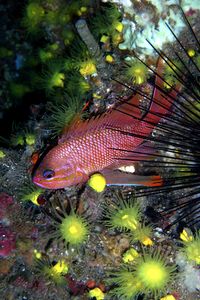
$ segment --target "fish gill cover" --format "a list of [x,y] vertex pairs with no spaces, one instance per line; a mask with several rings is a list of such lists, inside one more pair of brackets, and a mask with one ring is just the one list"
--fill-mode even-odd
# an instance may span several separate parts
[[1,65],[0,122],[0,299],[106,299],[146,299],[175,300],[198,299],[200,287],[200,235],[199,162],[200,108],[199,104],[200,48],[199,26],[200,8],[198,1],[97,1],[29,0],[18,3],[11,1],[0,4],[1,41],[0,52]]

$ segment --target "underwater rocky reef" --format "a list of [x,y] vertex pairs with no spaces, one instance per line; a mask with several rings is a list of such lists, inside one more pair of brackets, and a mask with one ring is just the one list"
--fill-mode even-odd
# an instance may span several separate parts
[[200,188],[199,181],[200,97],[200,4],[198,0],[152,0],[146,1],[124,0],[25,0],[18,2],[10,0],[0,4],[0,58],[1,62],[0,115],[0,300],[70,299],[115,300],[195,300],[200,299]]

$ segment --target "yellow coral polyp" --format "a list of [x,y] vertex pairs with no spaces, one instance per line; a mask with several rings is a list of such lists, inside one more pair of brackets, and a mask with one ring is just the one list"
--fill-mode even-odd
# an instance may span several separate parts
[[137,224],[138,224],[137,220],[133,218],[129,215],[127,214],[123,214],[121,218],[122,222],[124,222],[129,229],[135,230],[137,228]]
[[102,96],[96,93],[93,93],[92,97],[93,95],[93,98],[97,99],[101,99],[102,97]]
[[141,277],[145,277],[145,280],[147,280],[148,284],[151,288],[154,288],[158,286],[164,281],[166,280],[166,271],[162,268],[164,267],[160,266],[157,262],[146,262],[140,270],[140,275]]
[[153,254],[151,253],[144,252],[143,255],[137,257],[132,264],[127,265],[118,270],[113,272],[108,279],[108,283],[113,283],[118,286],[114,288],[112,293],[120,299],[127,299],[131,300],[139,294],[147,294],[151,296],[147,299],[159,299],[158,297],[166,290],[168,286],[172,281],[175,275],[175,267],[167,265],[166,259],[160,256],[159,252]]
[[93,74],[97,72],[95,64],[92,60],[89,60],[81,63],[79,71],[82,76],[88,76]]
[[32,188],[32,191],[29,193],[25,194],[21,197],[22,201],[30,201],[34,204],[38,206],[41,205],[38,202],[38,198],[43,192],[43,190],[39,188]]
[[36,259],[41,259],[42,256],[41,251],[40,253],[37,249],[33,249],[35,250],[33,251]]
[[167,61],[169,62],[165,64],[165,66],[164,73],[168,75],[174,75],[174,71],[175,73],[179,68],[180,70],[181,66],[180,62],[176,61]]
[[64,217],[61,224],[59,225],[59,229],[62,239],[64,239],[66,243],[68,243],[72,245],[73,246],[78,246],[82,244],[82,243],[86,241],[88,234],[88,226],[86,222],[82,217],[77,215],[73,213],[74,214],[69,215]]
[[118,46],[120,42],[121,43],[123,40],[123,35],[120,33],[116,31],[116,33],[115,31],[112,35],[112,42],[114,46]]
[[57,262],[51,269],[52,275],[54,276],[56,275],[67,274],[68,270],[68,266],[66,262],[63,260],[61,260]]
[[86,10],[88,10],[86,6],[82,6],[80,9],[81,12],[84,13],[88,11]]
[[80,7],[81,8],[77,11],[77,15],[80,16],[85,13],[86,13],[88,9],[87,8],[86,6],[84,6]]
[[129,62],[129,66],[126,69],[126,73],[127,77],[131,79],[134,84],[140,85],[146,82],[146,81],[148,77],[148,69],[143,63],[138,61],[133,60]]
[[194,57],[196,53],[194,49],[188,49],[187,52],[190,57]]
[[39,81],[41,88],[45,89],[47,94],[51,94],[56,88],[64,88],[65,80],[65,75],[62,71],[63,69],[63,65],[59,62],[61,61],[54,61],[49,63],[47,70],[45,70],[45,71],[40,78]]
[[103,300],[105,298],[105,294],[100,290],[102,289],[97,288],[93,288],[95,289],[90,290],[88,294],[90,298],[94,298],[94,296],[96,300]]
[[128,250],[123,254],[123,258],[122,258],[124,263],[129,263],[135,261],[135,260],[139,255],[139,253],[134,249],[132,248]]
[[118,205],[110,210],[108,210],[105,212],[108,217],[108,219],[106,222],[108,227],[113,228],[115,228],[123,230],[130,230],[134,232],[139,224],[139,223],[141,216],[140,210],[137,202],[136,204],[132,198],[132,201],[120,201]]
[[26,8],[26,16],[24,22],[27,23],[27,26],[30,22],[30,26],[34,27],[35,26],[36,26],[41,22],[43,17],[44,17],[45,11],[42,6],[41,6],[37,3],[33,3],[35,2],[28,4],[28,6]]
[[50,45],[49,48],[53,51],[57,51],[59,49],[59,45],[56,43],[54,43]]
[[100,42],[105,43],[107,43],[109,40],[109,36],[105,35],[101,35],[103,36],[101,37]]
[[168,295],[166,296],[161,298],[160,300],[176,300],[176,298],[172,295]]
[[27,145],[31,146],[35,144],[36,140],[36,138],[34,134],[28,133],[26,134],[25,135],[25,140]]
[[116,22],[115,22],[114,27],[120,34],[123,30],[123,26],[124,27],[122,23],[118,21]]
[[58,44],[56,43],[50,45],[45,49],[39,49],[39,50],[38,54],[40,59],[42,63],[45,63],[51,60],[55,55],[59,48]]
[[141,241],[143,245],[148,246],[152,246],[153,245],[153,241],[148,237],[143,237],[145,238]]
[[185,250],[184,248],[187,257],[188,259],[189,260],[194,262],[199,265],[200,263],[200,237],[196,238],[195,236],[195,239],[193,241],[189,242],[188,241],[186,245],[185,246]]
[[61,24],[65,25],[70,22],[71,18],[72,17],[68,14],[64,13],[65,14],[58,15],[59,24],[60,22]]
[[186,229],[183,229],[182,233],[180,235],[181,240],[185,242],[191,242],[193,240],[193,236],[188,233]]
[[114,63],[114,59],[112,55],[108,54],[110,55],[106,55],[106,59],[105,57],[106,62],[110,63]]
[[58,11],[48,11],[45,16],[45,21],[50,24],[53,25],[53,24],[57,24],[59,19],[59,16]]
[[24,137],[21,135],[15,135],[17,136],[12,136],[11,139],[11,144],[14,146],[23,146],[24,144]]
[[38,261],[40,266],[42,265],[44,266],[42,268],[40,267],[43,274],[48,278],[51,280],[53,280],[56,284],[61,285],[65,285],[66,283],[65,277],[62,275],[64,275],[68,273],[68,266],[66,262],[62,259],[60,260],[54,265],[51,264],[50,261],[42,260],[44,259],[39,259]]
[[113,278],[109,278],[108,281],[109,283],[113,283],[118,285],[118,287],[114,288],[112,292],[113,295],[117,296],[117,299],[133,299],[134,296],[138,295],[142,287],[142,283],[135,277],[133,272],[128,270],[121,269],[114,273],[114,277]]
[[199,69],[200,67],[200,55],[197,55],[194,60],[198,67]]
[[168,90],[170,90],[175,82],[174,83],[174,79],[170,76],[169,77],[165,77],[165,82],[163,84],[164,88]]
[[53,58],[53,54],[49,51],[45,51],[47,50],[40,49],[39,54],[40,60],[44,63]]
[[165,64],[164,75],[164,87],[167,89],[171,89],[173,85],[177,83],[178,82],[177,75],[178,77],[180,72],[181,66],[180,62],[176,61],[167,61],[169,62]]
[[79,82],[81,90],[85,92],[89,91],[91,87],[90,86],[88,82],[84,80],[84,77],[82,81],[81,79],[80,82]]
[[51,80],[50,85],[53,87],[59,87],[63,88],[64,87],[64,83],[65,77],[64,73],[56,72],[55,72],[52,77]]
[[99,173],[95,173],[97,174],[93,174],[88,181],[88,185],[97,192],[99,193],[104,191],[104,190],[106,186],[106,181],[105,177],[101,174]]
[[40,21],[40,19],[44,16],[45,12],[43,8],[43,7],[36,3],[30,3],[27,7],[26,9],[27,13],[27,17],[33,21]]
[[149,292],[155,295],[156,295],[163,291],[170,282],[172,278],[175,269],[174,266],[168,266],[166,263],[165,259],[160,256],[159,254],[155,255],[147,254],[143,254],[145,255],[137,260],[137,264],[135,268],[135,275],[138,280],[141,281],[143,288],[143,292]]
[[69,230],[70,234],[77,234],[78,232],[78,226],[72,225],[69,227]]
[[150,226],[146,226],[142,224],[138,224],[137,228],[133,231],[132,232],[132,238],[133,242],[140,241],[143,245],[148,246],[152,246],[153,244],[153,242],[151,238],[152,234],[152,228]]
[[0,150],[0,159],[4,158],[6,155],[3,150]]

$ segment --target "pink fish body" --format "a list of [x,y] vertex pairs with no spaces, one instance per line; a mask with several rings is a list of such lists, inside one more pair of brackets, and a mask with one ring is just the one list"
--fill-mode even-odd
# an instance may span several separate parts
[[[115,180],[121,172],[117,175],[112,176],[114,171],[123,166],[133,165],[134,159],[131,159],[134,151],[140,151],[143,142],[151,133],[156,125],[160,120],[169,110],[171,106],[172,100],[176,95],[175,89],[172,91],[169,99],[160,89],[155,88],[151,107],[143,120],[138,106],[141,96],[137,94],[133,96],[131,100],[104,114],[96,118],[93,118],[87,121],[79,121],[72,125],[62,136],[56,146],[49,151],[39,165],[33,177],[33,182],[39,186],[44,188],[55,189],[64,188],[81,183],[86,182],[93,173],[100,172],[105,175],[108,183],[115,184],[120,180]],[[156,85],[161,87],[162,80],[156,77]]]

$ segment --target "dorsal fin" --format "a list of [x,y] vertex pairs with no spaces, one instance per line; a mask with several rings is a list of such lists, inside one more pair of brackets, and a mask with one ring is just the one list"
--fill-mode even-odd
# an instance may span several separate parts
[[69,126],[64,129],[61,137],[59,140],[59,144],[65,142],[71,138],[80,136],[87,133],[89,131],[94,131],[103,128],[109,127],[120,128],[126,125],[130,125],[130,122],[134,122],[133,117],[141,118],[141,113],[139,107],[139,101],[142,96],[135,94],[131,99],[123,103],[118,105],[114,108],[104,113],[87,120],[81,120],[80,115],[73,120]]
[[153,90],[151,106],[147,114],[146,115],[144,120],[148,122],[152,122],[153,124],[157,124],[163,116],[164,118],[170,110],[177,96],[177,95],[180,91],[182,86],[180,82],[176,83],[174,87],[171,87],[171,90],[168,92],[165,90],[164,85],[166,82],[163,77],[164,70],[166,62],[160,57],[159,58],[157,64],[156,72],[155,85]]
[[66,125],[65,125],[64,129],[63,129],[61,134],[61,138],[67,135],[70,130],[71,132],[72,128],[76,128],[78,125],[78,124],[83,122],[82,118],[81,117],[81,113],[79,113]]

